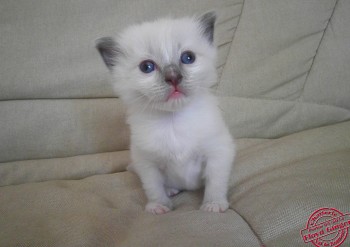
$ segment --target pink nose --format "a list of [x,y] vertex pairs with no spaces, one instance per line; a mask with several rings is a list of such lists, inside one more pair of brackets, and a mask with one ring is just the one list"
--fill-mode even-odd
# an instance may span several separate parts
[[169,65],[164,68],[164,78],[165,82],[169,84],[170,85],[176,86],[181,83],[182,79],[183,78],[179,69],[176,65]]

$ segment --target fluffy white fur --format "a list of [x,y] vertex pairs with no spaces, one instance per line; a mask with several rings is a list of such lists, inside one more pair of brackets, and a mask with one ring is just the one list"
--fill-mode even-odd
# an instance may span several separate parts
[[[176,19],[163,19],[129,27],[115,39],[100,40],[97,46],[107,65],[111,70],[115,79],[115,87],[128,109],[128,122],[131,128],[131,154],[133,170],[137,173],[141,180],[148,199],[146,211],[156,214],[164,214],[173,208],[169,196],[173,196],[183,190],[195,190],[205,185],[204,201],[200,209],[212,212],[224,212],[228,207],[227,194],[228,182],[235,153],[234,143],[223,120],[215,97],[211,94],[209,88],[216,82],[216,49],[212,43],[212,32],[215,16],[212,12],[200,17]],[[163,69],[169,65],[177,66],[183,78],[178,86],[182,96],[174,98],[168,98],[174,90],[174,86],[165,82]],[[143,73],[138,66],[143,60],[153,60],[156,64],[156,69],[150,73]],[[180,58],[183,51],[192,51],[195,55],[195,61],[191,64],[182,64]]]

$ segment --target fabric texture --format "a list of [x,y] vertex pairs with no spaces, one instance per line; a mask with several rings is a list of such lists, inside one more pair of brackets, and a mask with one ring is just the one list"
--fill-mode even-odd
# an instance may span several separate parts
[[[198,246],[311,246],[303,242],[300,233],[312,212],[323,207],[333,207],[345,213],[350,212],[350,69],[350,0],[183,0],[173,1],[151,0],[56,1],[52,0],[2,0],[0,6],[0,156],[0,246]],[[146,199],[138,177],[125,169],[129,162],[129,129],[125,121],[125,108],[114,91],[108,72],[95,48],[95,40],[101,37],[114,35],[128,25],[165,16],[182,16],[199,14],[213,9],[217,11],[214,40],[218,48],[218,83],[213,89],[219,98],[220,107],[231,132],[237,140],[238,151],[231,176],[229,192],[230,209],[224,214],[210,214],[198,210],[204,191],[184,192],[172,198],[176,210],[159,217],[144,213]],[[341,246],[350,245],[350,237]]]
[[[349,195],[350,153],[350,122],[339,124],[305,131],[273,140],[261,139],[238,139],[238,155],[231,178],[231,184],[229,194],[230,209],[224,214],[209,214],[198,210],[203,196],[203,192],[184,192],[172,198],[176,210],[161,216],[153,216],[144,211],[146,199],[139,180],[135,174],[122,171],[112,174],[90,176],[81,180],[58,180],[1,187],[0,222],[0,246],[260,246],[261,242],[268,246],[305,246],[299,231],[304,228],[308,218],[313,211],[324,206],[333,207],[345,212],[349,211],[350,199]],[[73,165],[72,159],[62,160],[62,165]],[[103,157],[93,158],[96,164],[103,164]],[[344,246],[350,243],[348,239]]]

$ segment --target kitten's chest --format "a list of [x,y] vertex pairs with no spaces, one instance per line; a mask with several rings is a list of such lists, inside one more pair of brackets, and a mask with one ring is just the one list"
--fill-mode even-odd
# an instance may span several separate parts
[[196,130],[196,126],[193,125],[191,121],[183,121],[180,119],[168,118],[170,119],[161,119],[152,123],[144,124],[139,131],[137,131],[135,141],[139,144],[143,143],[141,148],[158,158],[164,160],[178,162],[182,163],[198,152],[198,135]]
[[169,159],[174,159],[180,161],[186,159],[198,149],[198,145],[197,140],[193,134],[194,128],[190,124],[185,125],[185,124],[180,125],[171,123],[163,123],[158,129],[154,129],[153,144],[159,154],[163,154],[163,156]]

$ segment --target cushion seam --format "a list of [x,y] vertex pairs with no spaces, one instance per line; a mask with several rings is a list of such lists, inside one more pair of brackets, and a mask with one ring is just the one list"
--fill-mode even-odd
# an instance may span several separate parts
[[304,93],[304,90],[309,78],[311,71],[314,66],[315,61],[317,56],[319,52],[320,47],[324,39],[325,34],[334,15],[336,7],[339,1],[340,0],[336,0],[331,14],[324,29],[320,40],[315,52],[314,56],[313,56],[311,64],[306,76],[305,80],[301,89],[300,94],[298,98],[298,101],[302,101],[302,99],[301,99]]
[[222,74],[223,74],[227,66],[228,59],[232,49],[233,43],[235,39],[236,34],[242,17],[245,3],[245,0],[243,0],[242,3],[241,12],[239,16],[237,24],[233,34],[231,44],[228,50],[228,55],[227,55],[225,63],[222,69],[222,71],[220,75],[220,78],[218,78],[218,82],[215,86],[215,90],[216,92],[218,88],[221,83]]
[[340,106],[328,104],[322,104],[313,102],[303,101],[303,102],[291,100],[277,99],[270,99],[253,97],[237,96],[219,96],[219,99],[232,98],[250,99],[253,100],[271,101],[288,102],[288,103],[299,104],[317,105],[320,106],[326,106],[339,109],[342,109],[350,112],[350,109],[345,108]]
[[245,222],[256,238],[259,243],[260,246],[264,246],[262,239],[260,237],[249,222],[244,218],[246,217],[242,217],[244,216],[240,214],[236,209],[230,208],[231,209],[240,216],[243,221]]

